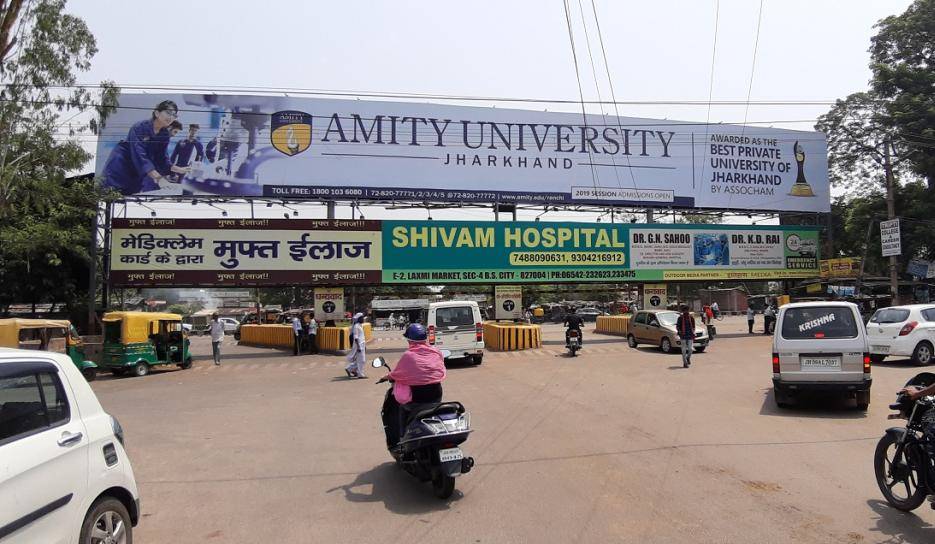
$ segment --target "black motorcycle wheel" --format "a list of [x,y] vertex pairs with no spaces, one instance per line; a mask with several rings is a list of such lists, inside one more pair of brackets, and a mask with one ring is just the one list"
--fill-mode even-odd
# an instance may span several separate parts
[[877,445],[874,456],[874,469],[879,489],[888,503],[896,509],[908,512],[918,508],[925,500],[927,493],[925,487],[920,485],[921,475],[917,464],[911,461],[911,452],[907,447],[900,462],[894,466],[893,461],[897,446],[895,439],[892,435],[886,434],[880,440]]
[[454,491],[455,485],[455,478],[444,474],[438,474],[433,478],[432,483],[434,494],[441,499],[446,499],[450,498]]

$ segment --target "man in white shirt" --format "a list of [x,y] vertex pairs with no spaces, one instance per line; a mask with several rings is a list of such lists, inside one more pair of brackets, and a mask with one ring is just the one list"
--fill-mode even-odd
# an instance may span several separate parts
[[771,305],[767,305],[764,311],[764,334],[769,335],[771,332],[771,326],[774,320],[775,312]]
[[754,325],[755,319],[755,312],[752,308],[748,306],[747,315],[748,329],[748,333],[753,334]]
[[301,350],[302,332],[303,334],[302,324],[299,316],[294,316],[292,319],[292,326],[294,334],[294,356],[298,356],[300,354]]
[[216,313],[212,315],[212,320],[209,326],[209,329],[211,338],[214,362],[218,367],[221,363],[220,356],[220,346],[224,336],[224,328],[223,324],[219,322],[218,315]]
[[317,334],[318,326],[313,313],[311,314],[306,314],[308,319],[307,328],[308,334],[309,350],[311,354],[318,354],[317,341]]
[[711,305],[711,308],[714,315],[717,318],[719,315],[720,310],[717,301],[713,301]]

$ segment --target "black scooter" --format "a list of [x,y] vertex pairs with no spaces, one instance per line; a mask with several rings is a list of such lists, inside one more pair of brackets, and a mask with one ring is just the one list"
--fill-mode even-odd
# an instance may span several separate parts
[[[449,498],[455,489],[455,477],[470,472],[474,464],[474,458],[465,456],[459,445],[466,441],[470,432],[470,415],[460,402],[442,402],[438,403],[411,403],[399,406],[399,420],[395,426],[388,420],[393,415],[381,410],[384,429],[388,434],[391,429],[402,429],[400,437],[388,437],[388,442],[396,441],[387,448],[398,465],[423,482],[431,481],[435,495],[443,499]],[[372,360],[372,367],[392,370],[382,356]],[[392,385],[387,391],[384,406],[391,402],[389,398],[393,393]],[[385,376],[376,383],[388,381]]]

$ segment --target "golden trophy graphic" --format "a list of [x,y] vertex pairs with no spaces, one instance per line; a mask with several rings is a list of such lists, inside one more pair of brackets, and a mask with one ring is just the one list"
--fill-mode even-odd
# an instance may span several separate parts
[[794,145],[794,154],[797,165],[797,178],[790,192],[790,196],[811,197],[815,196],[813,191],[807,182],[804,173],[804,169],[805,155],[804,150],[797,140]]

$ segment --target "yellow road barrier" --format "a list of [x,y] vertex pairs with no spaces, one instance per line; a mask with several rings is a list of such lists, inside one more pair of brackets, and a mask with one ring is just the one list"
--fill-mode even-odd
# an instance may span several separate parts
[[595,333],[607,334],[625,336],[629,333],[631,315],[622,315],[618,316],[598,316],[596,324]]
[[272,324],[252,324],[241,326],[240,339],[240,344],[262,347],[267,347],[283,349],[292,349],[294,344],[294,337],[293,330],[291,325]]
[[485,322],[484,327],[484,340],[486,348],[496,351],[512,351],[539,348],[541,344],[541,327],[537,325]]
[[[294,333],[291,325],[281,324],[269,324],[265,325],[242,325],[240,344],[261,347],[267,347],[292,350],[294,346]],[[319,350],[324,351],[342,351],[350,348],[350,327],[319,327],[316,336],[316,343]],[[372,328],[370,323],[364,323],[365,340],[369,341],[372,337]]]

